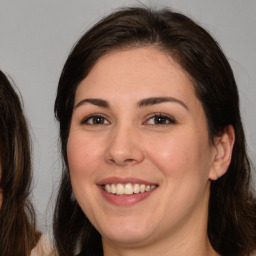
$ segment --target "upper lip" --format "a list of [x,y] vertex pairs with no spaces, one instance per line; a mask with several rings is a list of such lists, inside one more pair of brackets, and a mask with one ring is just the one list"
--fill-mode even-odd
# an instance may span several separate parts
[[108,177],[103,179],[98,182],[97,181],[97,185],[114,184],[119,184],[117,183],[124,184],[129,184],[127,183],[136,184],[155,185],[158,185],[154,182],[152,182],[140,179],[133,177]]

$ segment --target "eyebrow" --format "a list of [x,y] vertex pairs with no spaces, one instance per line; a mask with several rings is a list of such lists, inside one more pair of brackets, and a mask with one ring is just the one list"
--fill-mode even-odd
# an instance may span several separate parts
[[81,100],[78,104],[76,104],[74,108],[76,108],[87,103],[88,103],[101,107],[105,108],[109,108],[109,103],[107,101],[100,99],[85,99]]
[[137,104],[138,107],[141,107],[153,105],[168,102],[172,102],[177,103],[184,107],[187,111],[188,109],[188,108],[186,104],[182,101],[178,99],[171,97],[153,97],[149,98],[140,100]]
[[[188,108],[186,104],[182,101],[178,99],[171,97],[152,97],[144,99],[143,99],[138,102],[137,105],[138,108],[149,106],[163,103],[168,102],[172,102],[177,103],[184,107],[187,111],[188,109]],[[105,100],[100,99],[88,98],[89,99],[85,99],[81,100],[78,104],[76,104],[74,108],[76,108],[87,103],[101,107],[105,108],[109,108],[110,107],[109,103]]]

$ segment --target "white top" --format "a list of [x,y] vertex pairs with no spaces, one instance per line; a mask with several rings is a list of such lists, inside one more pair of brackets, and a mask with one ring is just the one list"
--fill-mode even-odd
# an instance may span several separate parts
[[42,235],[36,246],[31,252],[31,256],[56,256],[55,251],[54,252],[53,247],[48,238],[46,235]]

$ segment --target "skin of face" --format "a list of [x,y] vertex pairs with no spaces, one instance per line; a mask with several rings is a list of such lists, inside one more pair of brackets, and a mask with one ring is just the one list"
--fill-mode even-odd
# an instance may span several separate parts
[[[105,255],[110,255],[122,248],[142,250],[146,248],[150,248],[147,255],[167,255],[168,248],[177,253],[172,255],[184,255],[178,251],[186,252],[193,243],[195,248],[208,244],[207,231],[208,204],[210,183],[210,178],[216,176],[216,171],[213,166],[216,156],[216,148],[209,141],[206,117],[201,104],[195,95],[191,80],[183,68],[168,55],[153,47],[118,50],[111,52],[104,56],[98,61],[89,74],[78,86],[75,97],[75,101],[67,147],[67,152],[72,186],[77,201],[88,218],[102,236]],[[157,186],[145,199],[132,204],[130,202],[119,205],[107,200],[102,189],[102,181],[122,178],[129,179],[139,179]]]

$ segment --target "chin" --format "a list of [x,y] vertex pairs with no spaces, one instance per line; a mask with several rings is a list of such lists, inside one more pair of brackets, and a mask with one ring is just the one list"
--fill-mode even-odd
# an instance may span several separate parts
[[124,225],[119,224],[111,225],[99,231],[101,232],[102,238],[111,241],[116,244],[129,246],[130,245],[143,244],[143,241],[145,241],[149,239],[154,232],[153,233],[153,228],[148,226],[134,223],[130,222],[127,221]]
[[148,240],[149,236],[150,235],[145,232],[140,232],[133,230],[126,230],[122,231],[121,229],[121,231],[114,233],[116,234],[111,233],[107,234],[102,234],[102,238],[111,241],[111,242],[116,244],[125,246],[130,247],[141,245],[142,245],[144,241]]

